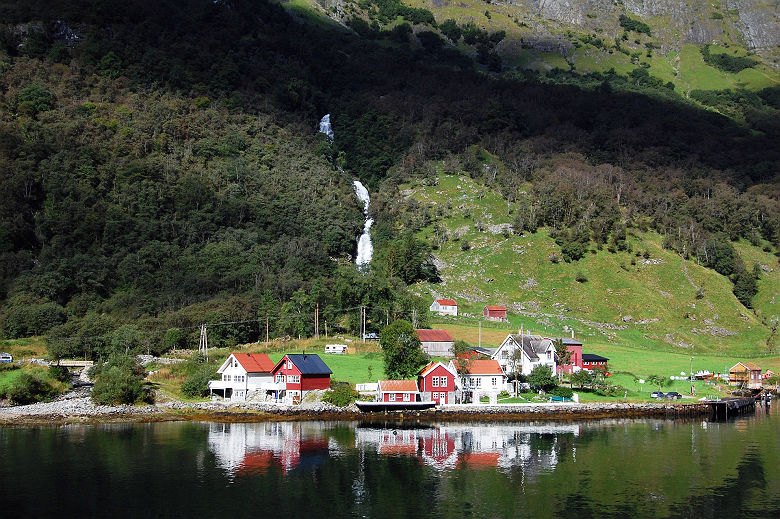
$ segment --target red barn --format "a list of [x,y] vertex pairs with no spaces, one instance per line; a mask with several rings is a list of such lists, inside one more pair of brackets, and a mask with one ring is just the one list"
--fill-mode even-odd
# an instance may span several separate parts
[[495,321],[507,321],[507,309],[503,306],[498,306],[488,305],[483,308],[483,316],[486,320]]
[[584,368],[583,364],[582,343],[572,338],[563,338],[562,341],[568,352],[572,352],[569,363],[565,365],[558,364],[557,368],[559,373],[571,374]]
[[423,401],[432,401],[443,404],[455,403],[455,388],[456,372],[440,362],[431,362],[420,371],[418,375],[418,384],[421,397]]
[[410,380],[380,380],[378,384],[377,393],[377,401],[386,402],[414,402],[419,400],[419,392],[416,381]]
[[271,373],[277,386],[277,398],[288,398],[294,402],[300,400],[305,391],[329,389],[330,385],[330,376],[332,372],[317,354],[287,354],[276,364]]

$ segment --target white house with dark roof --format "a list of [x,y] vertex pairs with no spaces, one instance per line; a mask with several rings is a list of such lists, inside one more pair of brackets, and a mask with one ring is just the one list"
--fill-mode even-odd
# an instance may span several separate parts
[[[509,334],[491,357],[498,362],[506,374],[517,371],[524,375],[529,375],[534,368],[540,365],[547,365],[555,375],[556,371],[556,352],[554,342],[550,339],[535,335]],[[516,351],[522,351],[518,366],[513,366],[513,358]]]

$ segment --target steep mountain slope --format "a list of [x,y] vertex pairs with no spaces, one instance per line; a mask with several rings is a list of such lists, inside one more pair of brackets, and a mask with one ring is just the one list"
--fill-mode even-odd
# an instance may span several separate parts
[[439,245],[434,252],[442,280],[440,284],[419,284],[418,292],[435,297],[453,297],[458,300],[461,312],[477,317],[485,304],[507,305],[511,321],[533,331],[560,335],[565,327],[575,330],[578,336],[599,343],[620,344],[653,349],[705,352],[728,351],[754,355],[770,353],[777,345],[773,332],[780,320],[780,270],[775,256],[747,243],[739,244],[739,252],[748,262],[758,262],[762,269],[755,313],[744,307],[731,292],[732,284],[726,277],[663,248],[661,236],[634,228],[628,232],[629,250],[612,252],[594,247],[579,261],[567,262],[562,259],[561,248],[551,237],[547,229],[516,235],[513,231],[513,216],[507,214],[508,203],[494,191],[464,175],[440,175],[432,182],[411,184],[402,191],[403,196],[424,206],[432,218],[418,235]]
[[[699,89],[745,88],[758,89],[777,84],[780,79],[780,20],[776,4],[757,0],[732,0],[724,3],[701,0],[593,1],[540,1],[536,0],[451,2],[443,0],[403,0],[403,4],[431,12],[444,39],[456,44],[467,53],[475,54],[480,46],[451,36],[444,21],[453,20],[463,27],[473,24],[492,33],[503,31],[506,36],[495,47],[495,52],[501,59],[504,67],[541,70],[556,68],[585,72],[615,70],[626,75],[637,66],[647,67],[651,74],[665,82],[670,82],[683,92]],[[375,1],[304,0],[288,5],[302,9],[308,1],[311,9],[345,23],[357,16],[380,26],[392,27],[399,22],[394,16],[384,16],[388,5],[402,4],[391,0]],[[735,56],[755,56],[757,65],[733,72],[721,70],[702,61],[699,48],[714,43],[718,50]],[[430,26],[417,24],[416,32],[431,30]],[[396,8],[391,14],[403,12]]]

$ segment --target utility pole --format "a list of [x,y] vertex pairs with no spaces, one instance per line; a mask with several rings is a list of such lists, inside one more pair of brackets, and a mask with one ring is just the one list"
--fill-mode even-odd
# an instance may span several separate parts
[[317,301],[316,305],[315,316],[315,335],[316,339],[319,339],[319,304]]
[[207,362],[208,360],[208,342],[206,326],[205,324],[202,324],[200,328],[200,334],[199,345],[198,350],[199,354],[203,354]]
[[266,326],[266,339],[265,341],[267,347],[269,343],[269,317],[267,312],[266,314],[265,322]]
[[481,329],[481,319],[479,322],[479,337],[478,344],[481,349],[482,336]]
[[417,329],[417,313],[416,309],[413,309],[412,312],[412,320],[413,328]]

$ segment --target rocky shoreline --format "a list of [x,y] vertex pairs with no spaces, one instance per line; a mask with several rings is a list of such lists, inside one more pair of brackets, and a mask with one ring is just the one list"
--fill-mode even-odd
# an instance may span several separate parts
[[585,403],[466,405],[448,405],[425,411],[403,411],[368,413],[360,412],[355,405],[343,408],[320,402],[305,403],[295,406],[270,403],[185,402],[173,400],[152,405],[132,406],[102,406],[94,404],[89,397],[89,388],[84,387],[69,392],[50,402],[18,406],[0,407],[0,426],[80,423],[143,422],[190,420],[245,422],[300,420],[363,420],[470,421],[571,420],[628,417],[682,418],[707,416],[710,412],[709,405],[701,403]]

